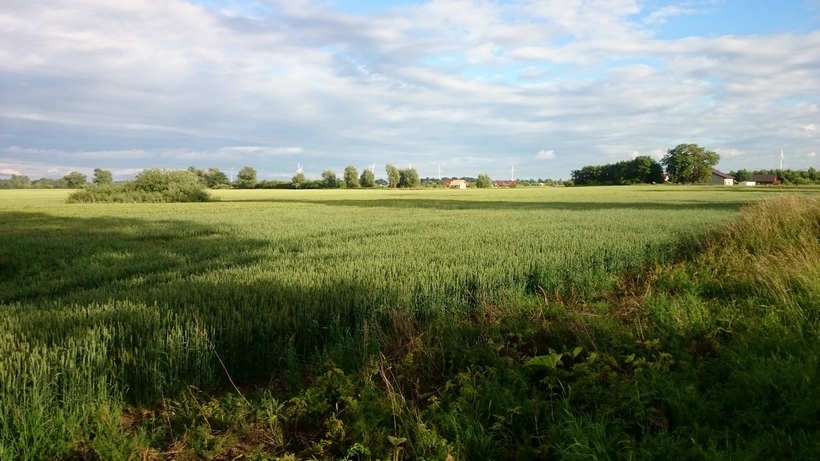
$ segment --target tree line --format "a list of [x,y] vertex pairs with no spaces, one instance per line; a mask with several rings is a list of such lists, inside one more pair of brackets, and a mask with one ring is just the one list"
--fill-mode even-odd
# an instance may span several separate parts
[[[42,178],[33,181],[27,175],[11,175],[10,179],[0,179],[0,189],[76,189],[88,184],[87,175],[77,171],[73,171],[58,179]],[[112,184],[114,182],[112,171],[96,168],[92,177],[92,183],[100,185]]]
[[734,177],[737,182],[751,181],[753,176],[762,174],[771,175],[776,175],[783,185],[801,185],[820,184],[820,175],[815,168],[810,167],[805,170],[782,169],[784,170],[772,169],[750,170],[742,169],[735,171],[730,171],[728,174]]
[[665,155],[659,162],[648,156],[639,156],[632,160],[626,160],[611,164],[586,166],[581,169],[572,171],[572,179],[576,185],[618,185],[664,183],[667,179],[664,174],[664,167],[669,180],[676,183],[687,184],[706,183],[710,181],[712,168],[720,161],[720,156],[716,152],[707,150],[696,144],[680,144],[673,149],[669,149]]

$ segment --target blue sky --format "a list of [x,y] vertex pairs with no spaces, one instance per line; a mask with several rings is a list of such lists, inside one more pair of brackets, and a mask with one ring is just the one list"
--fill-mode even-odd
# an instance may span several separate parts
[[361,169],[375,162],[377,175],[384,176],[384,163],[415,166],[423,176],[476,176],[508,177],[514,164],[517,177],[566,179],[574,169],[647,155],[657,158],[681,142],[694,142],[721,154],[720,170],[776,168],[783,148],[788,168],[820,168],[820,0],[765,1],[697,0],[434,0],[430,1],[270,0],[128,1],[85,0],[40,2],[6,0],[0,14],[0,176],[59,177],[72,170],[110,169],[121,179],[147,168],[217,167],[227,172],[249,164],[265,179],[289,179],[301,163],[307,176],[317,178],[325,168],[341,173],[348,164]]

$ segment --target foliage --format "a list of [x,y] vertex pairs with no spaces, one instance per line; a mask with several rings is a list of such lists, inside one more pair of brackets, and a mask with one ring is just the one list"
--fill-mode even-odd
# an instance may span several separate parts
[[370,169],[363,170],[359,179],[359,183],[361,187],[366,188],[372,188],[376,185],[374,172]]
[[344,181],[345,187],[351,189],[359,187],[358,177],[358,173],[357,169],[353,166],[347,166],[344,171],[343,179]]
[[95,168],[93,177],[92,181],[94,184],[101,185],[113,184],[113,173],[108,170],[104,170],[100,168]]
[[709,181],[712,168],[718,164],[720,157],[716,152],[709,151],[695,144],[680,144],[674,148],[669,150],[660,162],[669,174],[672,181],[679,183],[705,183]]
[[476,187],[481,188],[488,188],[492,187],[492,180],[489,175],[485,174],[479,174],[477,179],[476,182]]
[[205,202],[213,200],[208,192],[204,190],[204,186],[196,175],[189,171],[150,169],[140,172],[133,181],[121,184],[94,185],[78,190],[69,196],[68,203],[89,203],[104,202],[129,203],[146,202],[150,203],[193,202]]
[[205,178],[207,187],[214,189],[219,188],[230,187],[231,182],[227,175],[222,171],[215,167],[210,167],[207,172]]
[[308,180],[302,171],[296,173],[293,177],[291,181],[292,187],[295,189],[299,189],[304,187],[308,182]]
[[32,186],[31,180],[28,176],[12,174],[8,180],[4,180],[0,179],[0,189],[26,189]]
[[820,184],[820,175],[815,168],[811,167],[805,170],[797,170],[787,169],[781,170],[777,169],[757,170],[751,170],[742,169],[728,173],[740,182],[750,181],[753,175],[776,175],[783,185],[815,185]]
[[572,175],[573,185],[618,185],[663,183],[663,168],[658,162],[648,156],[639,156],[632,160],[621,161],[613,164],[586,166],[579,170],[573,170]]
[[336,175],[332,170],[326,170],[321,174],[324,188],[339,188],[339,183],[338,179]]
[[387,174],[388,178],[388,187],[393,188],[399,187],[399,184],[401,177],[400,173],[398,168],[391,164],[385,164],[385,170]]
[[87,176],[84,174],[76,171],[72,171],[65,175],[63,179],[66,183],[66,187],[72,189],[77,189],[87,184]]
[[399,175],[398,187],[403,188],[417,188],[421,186],[420,181],[418,173],[416,169],[411,167],[404,169],[398,169]]
[[257,173],[255,169],[249,166],[245,166],[238,172],[235,184],[236,188],[242,188],[246,189],[253,188],[258,184]]

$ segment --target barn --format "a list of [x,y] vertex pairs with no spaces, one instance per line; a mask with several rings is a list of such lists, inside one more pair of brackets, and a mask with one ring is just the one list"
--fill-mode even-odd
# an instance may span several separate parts
[[755,182],[758,185],[778,185],[782,182],[778,179],[776,174],[757,174],[752,176],[751,181]]
[[711,178],[710,183],[714,185],[723,185],[730,186],[734,185],[734,177],[715,169],[712,169]]
[[457,179],[450,181],[449,186],[451,188],[466,189],[467,187],[467,182],[464,180],[458,179]]

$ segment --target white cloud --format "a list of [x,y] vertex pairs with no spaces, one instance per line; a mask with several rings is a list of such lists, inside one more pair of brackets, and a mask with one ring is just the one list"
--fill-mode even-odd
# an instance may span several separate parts
[[586,164],[604,164],[629,152],[649,152],[655,159],[680,142],[735,146],[724,154],[729,163],[740,152],[746,168],[765,167],[769,161],[753,152],[771,152],[786,144],[796,152],[817,149],[812,141],[820,99],[816,85],[820,77],[820,32],[658,39],[667,19],[684,14],[708,14],[691,10],[692,3],[655,7],[641,0],[567,1],[436,0],[406,4],[369,16],[337,13],[325,0],[265,0],[264,8],[229,2],[215,9],[178,0],[154,1],[55,0],[48,9],[35,2],[10,0],[0,15],[0,80],[4,100],[0,113],[0,136],[6,143],[26,148],[0,150],[9,167],[24,172],[30,164],[43,174],[50,168],[127,168],[210,166],[228,168],[241,161],[267,171],[287,171],[298,155],[315,171],[373,162],[437,165],[444,158],[466,158],[451,175],[471,174],[477,168],[499,177],[507,173],[499,152],[520,152],[503,161],[531,167],[534,175],[559,177]]
[[538,153],[535,157],[536,159],[549,160],[554,160],[556,157],[554,150],[542,150],[538,152]]
[[644,23],[652,25],[662,24],[672,17],[684,15],[689,15],[698,13],[697,10],[690,8],[683,8],[673,5],[668,5],[652,12],[644,19]]
[[818,155],[814,152],[812,152],[808,154],[807,157],[812,158],[814,158]]
[[8,168],[0,168],[0,174],[5,175],[22,175],[22,173],[21,172],[14,169]]
[[714,150],[722,157],[738,157],[744,155],[744,152],[736,148],[719,148]]

